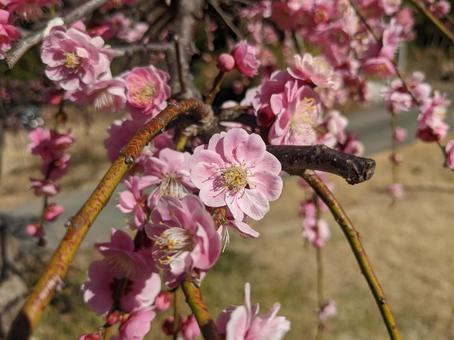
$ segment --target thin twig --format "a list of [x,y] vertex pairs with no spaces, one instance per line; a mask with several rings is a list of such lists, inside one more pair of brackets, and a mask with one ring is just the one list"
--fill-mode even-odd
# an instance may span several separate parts
[[195,283],[187,279],[183,281],[181,286],[186,298],[186,301],[190,307],[196,319],[201,330],[203,336],[205,340],[222,340],[219,334],[215,324],[204,302],[203,301],[200,289]]
[[424,5],[424,4],[417,0],[409,0],[410,4],[411,3],[424,15],[453,43],[454,43],[454,35],[445,24],[427,9]]
[[[9,69],[13,68],[18,61],[30,48],[39,43],[44,38],[44,34],[45,28],[44,28],[26,36],[15,44],[12,49],[7,52],[5,59],[6,64]],[[85,3],[81,5],[79,5],[69,13],[63,17],[63,22],[68,25],[90,14],[104,4],[108,0],[90,0]]]
[[190,113],[197,118],[203,120],[203,116],[207,111],[204,104],[197,100],[183,100],[174,104],[170,104],[159,114],[140,129],[123,149],[120,155],[108,170],[94,191],[76,215],[68,221],[66,233],[41,276],[12,325],[7,339],[28,339],[39,321],[45,308],[46,308],[58,287],[60,286],[79,247],[90,227],[110,198],[118,184],[126,173],[134,164],[134,160],[138,157],[145,146],[158,134],[166,128],[170,121],[186,113]]
[[332,149],[324,145],[303,146],[285,145],[276,146],[272,145],[268,145],[267,150],[278,158],[282,165],[282,169],[291,175],[302,175],[306,169],[323,171],[335,174],[344,178],[350,184],[358,184],[371,178],[375,169],[375,161],[371,159],[355,156]]
[[317,174],[311,171],[306,171],[302,176],[305,180],[319,196],[329,208],[334,218],[341,228],[348,241],[361,270],[364,275],[382,316],[391,340],[399,340],[401,339],[393,314],[384,294],[383,290],[368,258],[364,248],[360,240],[359,233],[354,227],[348,216],[330,190]]

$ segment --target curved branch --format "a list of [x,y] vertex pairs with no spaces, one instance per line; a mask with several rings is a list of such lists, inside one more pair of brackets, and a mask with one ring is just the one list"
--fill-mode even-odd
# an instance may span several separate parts
[[220,340],[221,338],[219,334],[215,324],[209,313],[207,308],[203,301],[200,289],[195,283],[185,278],[181,286],[186,298],[186,300],[192,311],[197,321],[202,333],[205,340]]
[[140,154],[144,147],[170,123],[173,119],[186,113],[191,114],[198,119],[203,120],[205,114],[209,112],[203,103],[197,100],[191,99],[171,104],[138,131],[123,149],[119,157],[115,160],[91,195],[76,215],[66,223],[67,231],[43,273],[14,321],[7,339],[28,339],[38,323],[43,312],[49,303],[55,292],[61,285],[75,254],[93,222],[109,200],[115,189],[125,174],[133,165],[135,160]]
[[285,145],[280,146],[268,145],[267,150],[278,158],[282,165],[282,169],[291,175],[302,175],[305,169],[325,171],[342,177],[350,184],[358,184],[371,178],[374,173],[375,167],[375,161],[372,159],[355,156],[332,149],[324,145],[303,146]]
[[[11,70],[18,61],[30,48],[39,43],[44,37],[45,28],[29,34],[15,44],[13,48],[6,53],[5,61],[8,68]],[[63,22],[66,24],[70,24],[84,17],[93,12],[105,3],[108,0],[90,0],[85,3],[77,7],[63,17]]]
[[323,181],[316,174],[311,171],[307,171],[302,176],[306,181],[329,208],[334,218],[341,228],[348,241],[361,270],[364,275],[382,316],[391,340],[399,340],[401,339],[393,314],[389,305],[386,300],[383,290],[374,272],[371,264],[360,240],[359,233],[354,227],[348,216],[332,193]]

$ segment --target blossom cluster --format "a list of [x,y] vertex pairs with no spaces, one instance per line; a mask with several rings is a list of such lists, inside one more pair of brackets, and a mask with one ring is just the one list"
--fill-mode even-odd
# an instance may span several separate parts
[[59,188],[56,182],[66,173],[70,162],[70,155],[65,151],[73,144],[74,140],[72,136],[68,133],[60,133],[53,129],[47,129],[42,127],[38,127],[30,132],[28,135],[30,141],[29,148],[32,154],[40,157],[42,178],[30,178],[31,182],[31,186],[35,195],[44,197],[44,207],[41,218],[39,222],[27,225],[27,233],[32,236],[36,237],[40,242],[44,242],[44,230],[43,226],[44,222],[50,222],[56,220],[64,210],[62,206],[56,203],[49,203],[47,198],[55,196],[59,192]]

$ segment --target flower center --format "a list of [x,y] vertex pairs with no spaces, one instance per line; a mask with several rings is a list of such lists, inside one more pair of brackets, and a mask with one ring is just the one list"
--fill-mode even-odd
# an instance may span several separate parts
[[67,53],[65,53],[65,67],[68,68],[72,69],[77,68],[80,64],[81,60],[80,59],[75,53],[71,52]]
[[315,98],[309,97],[305,97],[302,101],[298,102],[297,106],[296,106],[294,114],[291,121],[290,128],[294,131],[298,133],[303,133],[309,129],[312,129],[316,124],[316,119],[318,111]]
[[187,194],[187,190],[186,189],[176,177],[172,175],[166,175],[161,182],[159,186],[159,193],[161,197],[164,196],[169,196],[177,198],[182,198]]
[[160,235],[154,238],[156,249],[152,252],[158,256],[159,260],[158,260],[161,265],[168,265],[172,263],[178,256],[185,252],[192,250],[194,246],[192,238],[188,231],[182,228],[175,227],[171,227],[162,232]]
[[247,180],[248,174],[246,167],[233,165],[223,170],[221,175],[222,181],[225,187],[226,187],[231,191],[237,192],[244,188],[248,184]]
[[135,97],[137,101],[139,101],[143,103],[148,103],[154,97],[155,93],[155,89],[153,85],[152,84],[148,84],[144,86],[139,90],[135,93],[134,97]]

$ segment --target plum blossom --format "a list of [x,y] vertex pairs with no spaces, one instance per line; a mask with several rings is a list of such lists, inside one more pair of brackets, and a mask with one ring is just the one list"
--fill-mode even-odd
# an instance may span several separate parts
[[134,250],[134,241],[125,233],[118,230],[113,230],[110,243],[99,243],[96,245],[101,254],[105,257],[103,260],[92,262],[88,270],[88,279],[82,287],[85,302],[98,314],[104,314],[111,310],[113,302],[113,290],[118,289],[118,285],[125,284],[127,288],[121,297],[120,302],[120,307],[122,311],[130,313],[145,308],[150,307],[153,303],[161,288],[161,281],[152,262],[146,252]]
[[150,308],[145,308],[133,312],[129,315],[127,319],[120,324],[119,331],[119,335],[112,339],[119,340],[142,340],[145,336],[151,329],[151,322],[155,319],[156,313]]
[[401,127],[398,127],[394,130],[393,135],[393,139],[398,143],[400,143],[404,141],[407,137],[407,131],[406,129]]
[[446,163],[447,167],[453,170],[454,170],[454,140],[452,140],[448,142],[445,148],[446,158]]
[[200,329],[194,315],[190,314],[185,320],[183,320],[181,327],[181,333],[183,337],[183,340],[196,340],[201,334]]
[[393,183],[388,187],[388,191],[392,198],[395,199],[399,199],[403,197],[404,195],[404,188],[402,184],[400,183]]
[[49,196],[53,196],[57,194],[59,192],[59,188],[55,182],[51,180],[42,180],[38,179],[30,178],[31,184],[31,188],[36,196],[43,196],[45,195]]
[[215,228],[213,219],[197,197],[192,195],[188,195],[181,199],[177,199],[170,197],[163,197],[151,214],[149,223],[145,227],[146,235],[153,241],[152,252],[153,258],[159,267],[164,270],[167,284],[172,287],[178,284],[186,273],[193,275],[202,274],[211,268],[216,262],[219,257],[221,248],[221,242]]
[[432,99],[426,101],[421,107],[421,113],[418,117],[417,137],[423,141],[428,142],[432,142],[439,141],[446,136],[449,126],[444,120],[447,112],[447,108],[450,102],[445,98],[447,97],[437,92],[436,92]]
[[40,18],[43,14],[43,8],[47,6],[54,5],[58,4],[58,0],[0,0],[0,4],[6,7],[9,12],[13,13],[13,12],[25,20],[30,21],[35,21]]
[[295,55],[294,58],[293,66],[287,69],[288,73],[296,79],[299,79],[323,88],[336,88],[339,84],[338,79],[336,76],[333,68],[323,56],[317,56],[315,57],[308,53],[305,53],[302,57],[299,55]]
[[315,247],[320,248],[324,247],[327,239],[329,238],[330,234],[329,228],[327,222],[321,219],[315,220],[315,225],[313,219],[303,218],[303,229],[302,233],[304,238],[308,240],[310,244],[311,244]]
[[253,77],[257,74],[260,63],[257,57],[257,49],[249,44],[245,41],[241,41],[233,47],[231,54],[234,59],[236,68],[243,74],[249,77]]
[[231,55],[227,53],[222,53],[224,54],[219,55],[217,62],[217,66],[220,71],[224,72],[228,72],[234,69],[235,65],[235,60],[232,55]]
[[167,83],[171,77],[167,73],[154,67],[153,65],[146,67],[136,67],[134,68],[124,76],[126,82],[127,94],[127,103],[132,114],[140,116],[154,116],[167,105],[166,101],[170,96],[171,91],[170,87]]
[[55,221],[63,212],[64,211],[64,207],[58,204],[54,203],[49,203],[51,204],[48,204],[44,212],[43,213],[43,219],[49,222]]
[[165,196],[169,196],[177,198],[182,198],[193,190],[193,185],[190,180],[189,161],[190,155],[189,153],[176,151],[169,148],[163,148],[156,157],[147,157],[142,163],[146,177],[149,180],[152,187],[148,200],[148,205],[151,209],[155,207],[161,197]]
[[318,319],[322,322],[324,322],[329,318],[335,315],[336,315],[337,311],[335,302],[332,300],[327,300],[321,307],[318,311],[317,313]]
[[11,47],[12,43],[16,40],[21,36],[20,31],[14,26],[9,24],[10,13],[6,10],[0,9],[0,60],[3,60],[5,58],[5,54]]
[[86,33],[74,27],[68,29],[62,26],[55,26],[51,30],[48,36],[44,38],[41,50],[41,59],[46,66],[45,73],[47,77],[55,82],[63,89],[69,91],[84,90],[90,85],[102,80],[111,79],[110,62],[112,55],[109,49],[105,47],[103,39],[99,37],[92,38]]
[[167,291],[161,291],[156,298],[154,303],[156,310],[161,311],[165,311],[169,309],[171,305],[172,299],[172,293]]
[[78,104],[92,104],[96,111],[111,112],[117,112],[124,108],[126,103],[126,87],[123,79],[109,79],[107,80],[102,80],[91,85],[87,88],[81,91],[71,92],[66,92],[66,98]]
[[270,101],[272,111],[278,113],[275,121],[271,126],[268,137],[271,144],[278,145],[310,145],[315,143],[317,139],[317,133],[316,129],[320,121],[320,107],[318,95],[308,85],[299,86],[298,82],[288,82],[284,88],[284,92],[273,95]]
[[258,221],[269,211],[269,201],[274,201],[278,199],[282,191],[282,180],[279,175],[282,167],[276,157],[266,151],[265,144],[258,134],[249,134],[244,130],[237,127],[226,132],[222,132],[212,136],[207,146],[196,148],[190,163],[191,179],[195,186],[200,189],[199,195],[202,202],[211,207],[219,207],[227,205],[235,220],[242,221],[245,215]]
[[146,176],[131,176],[123,182],[128,190],[119,193],[119,200],[117,207],[121,212],[126,214],[133,213],[133,222],[132,227],[138,228],[142,228],[146,220],[149,210],[147,204],[147,196],[144,192],[144,188],[150,187],[153,183],[153,178]]
[[273,340],[278,340],[283,339],[284,335],[290,330],[290,323],[285,317],[277,316],[280,306],[277,302],[268,313],[262,316],[258,316],[259,308],[258,304],[254,305],[251,304],[250,289],[250,283],[245,283],[245,300],[244,305],[238,306],[233,306],[225,310],[218,316],[217,323],[218,330],[224,335],[226,340],[260,340],[264,339]]

